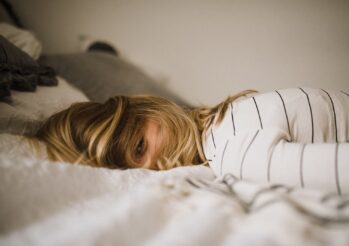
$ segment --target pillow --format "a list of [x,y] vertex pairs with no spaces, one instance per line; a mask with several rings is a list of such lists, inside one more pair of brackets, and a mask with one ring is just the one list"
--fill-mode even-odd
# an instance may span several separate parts
[[40,41],[37,39],[33,33],[27,30],[19,28],[16,27],[7,23],[1,22],[0,23],[0,32],[2,36],[17,47],[26,53],[35,60],[38,59],[41,54],[42,49],[42,45]]
[[52,68],[45,66],[40,65],[26,53],[7,40],[7,39],[0,35],[0,99],[5,99],[11,95],[10,89],[18,90],[23,91],[35,91],[37,84],[50,86],[53,85],[57,85],[57,81],[55,77],[55,72]]
[[185,101],[159,84],[141,70],[141,69],[119,57],[112,54],[100,52],[88,52],[84,53],[59,55],[47,55],[40,58],[38,62],[53,67],[59,75],[65,78],[74,85],[86,94],[88,98],[94,101],[103,102],[110,97],[118,94],[125,95],[145,94],[161,96],[169,99],[183,106],[189,105]]
[[0,133],[7,133],[31,136],[35,134],[41,123],[49,116],[56,112],[64,109],[70,106],[72,103],[76,102],[89,101],[84,94],[72,86],[63,79],[58,77],[59,82],[57,87],[38,87],[36,92],[25,92],[13,91],[11,102],[0,102]]

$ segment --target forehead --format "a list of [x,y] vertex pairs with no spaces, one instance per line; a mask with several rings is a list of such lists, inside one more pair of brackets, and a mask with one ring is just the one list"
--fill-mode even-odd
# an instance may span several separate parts
[[152,129],[159,128],[160,124],[159,126],[159,123],[154,120],[150,120],[152,119],[148,120],[147,120],[145,124],[145,127],[148,129]]
[[143,132],[144,136],[150,140],[161,142],[163,142],[164,139],[167,134],[166,135],[166,130],[161,125],[159,122],[152,120],[148,120],[145,124]]
[[158,137],[162,132],[162,128],[159,123],[153,120],[149,120],[145,122],[144,130],[143,130],[145,135],[150,137],[154,137],[154,136]]

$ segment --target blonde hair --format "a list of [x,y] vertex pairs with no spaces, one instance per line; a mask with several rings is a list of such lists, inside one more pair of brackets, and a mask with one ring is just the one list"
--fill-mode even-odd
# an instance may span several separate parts
[[143,163],[142,167],[159,170],[168,169],[179,166],[198,164],[206,162],[201,143],[206,131],[211,124],[221,121],[229,104],[237,98],[254,91],[248,90],[227,98],[225,101],[211,108],[205,107],[190,109],[184,109],[164,98],[153,96],[116,96],[111,98],[104,103],[92,102],[75,103],[68,108],[53,115],[47,119],[37,133],[36,138],[46,144],[48,158],[57,161],[63,161],[101,167],[125,169],[140,166],[134,152],[146,124],[151,120],[159,124],[164,139],[160,152],[155,163]]
[[211,125],[215,124],[219,124],[223,119],[226,111],[229,105],[230,104],[237,99],[244,96],[249,95],[247,94],[258,92],[255,90],[244,90],[235,95],[229,96],[222,102],[213,107],[200,107],[193,110],[189,113],[195,122],[198,130],[200,132],[200,136],[202,140],[204,140],[206,135],[207,130],[209,129]]

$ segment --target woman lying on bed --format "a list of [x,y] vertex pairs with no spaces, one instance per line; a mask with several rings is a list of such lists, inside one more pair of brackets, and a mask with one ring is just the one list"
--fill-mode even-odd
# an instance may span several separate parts
[[345,91],[329,92],[320,89],[294,88],[259,94],[249,90],[230,97],[215,107],[204,107],[192,109],[184,109],[164,98],[149,96],[118,96],[111,98],[103,104],[94,102],[77,103],[67,109],[55,114],[48,119],[37,133],[37,138],[46,144],[48,155],[51,159],[100,167],[117,168],[121,169],[142,167],[157,170],[168,169],[179,166],[208,163],[217,176],[230,173],[242,179],[261,182],[270,182],[310,188],[322,188],[335,191],[340,194],[349,192],[349,95]]

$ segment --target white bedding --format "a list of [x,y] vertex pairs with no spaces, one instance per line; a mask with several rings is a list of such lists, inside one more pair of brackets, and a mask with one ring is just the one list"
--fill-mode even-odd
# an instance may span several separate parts
[[[336,195],[331,196],[311,190],[289,190],[284,187],[264,189],[267,187],[239,181],[229,176],[216,181],[210,168],[202,166],[182,167],[160,172],[138,169],[121,171],[52,162],[35,159],[30,156],[23,154],[25,146],[9,135],[0,135],[0,219],[0,245],[293,245],[349,245],[349,201]],[[17,149],[18,153],[8,151],[8,144]],[[262,193],[256,197],[257,192]]]

